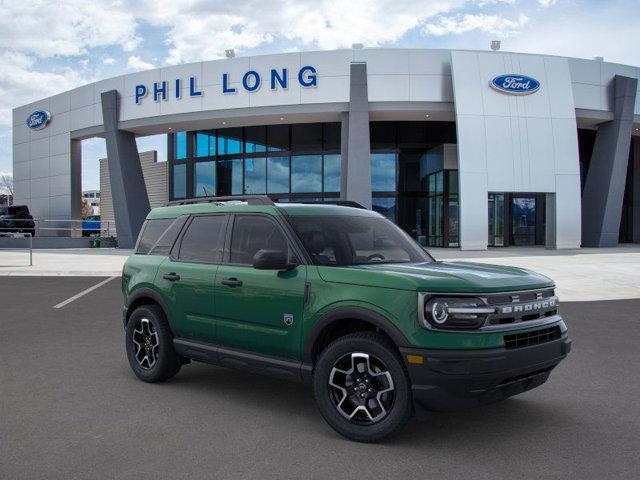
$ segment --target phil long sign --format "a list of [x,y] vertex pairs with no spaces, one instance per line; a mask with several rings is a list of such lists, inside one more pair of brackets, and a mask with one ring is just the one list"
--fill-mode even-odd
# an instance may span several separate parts
[[513,95],[526,95],[534,93],[540,89],[540,82],[534,78],[519,74],[506,74],[497,76],[490,81],[489,84],[493,89],[502,93]]

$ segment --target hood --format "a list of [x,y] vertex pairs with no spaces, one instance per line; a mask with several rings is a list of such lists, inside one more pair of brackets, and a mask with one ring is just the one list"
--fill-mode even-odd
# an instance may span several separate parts
[[339,283],[407,290],[455,293],[487,293],[542,288],[554,285],[553,281],[547,277],[526,269],[480,263],[462,262],[426,262],[424,263],[378,264],[344,267],[318,267],[320,275],[325,281]]

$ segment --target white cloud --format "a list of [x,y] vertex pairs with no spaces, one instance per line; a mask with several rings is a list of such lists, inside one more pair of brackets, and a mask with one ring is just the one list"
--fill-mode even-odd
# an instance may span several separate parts
[[132,71],[136,71],[147,70],[155,68],[156,67],[152,64],[143,60],[140,56],[130,56],[127,61],[127,69]]
[[69,0],[62,2],[53,2],[46,0],[26,1],[15,1],[3,2],[0,11],[0,45],[10,45],[12,50],[44,57],[77,55],[87,52],[89,48],[118,45],[127,50],[133,50],[142,40],[136,33],[137,22],[127,2],[116,0],[95,1]]
[[440,36],[452,34],[462,34],[477,30],[489,34],[504,37],[515,34],[521,30],[523,26],[527,24],[529,20],[526,15],[521,14],[515,19],[510,19],[497,15],[475,14],[467,14],[460,16],[443,16],[438,18],[435,22],[424,25],[424,32],[431,35]]
[[106,65],[112,65],[116,63],[116,59],[112,57],[106,57],[102,59],[102,63]]
[[538,0],[538,3],[541,7],[546,8],[547,8],[557,3],[557,0]]

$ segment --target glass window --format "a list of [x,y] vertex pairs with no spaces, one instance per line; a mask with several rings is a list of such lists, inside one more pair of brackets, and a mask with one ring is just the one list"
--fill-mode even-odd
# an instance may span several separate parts
[[207,131],[203,132],[196,132],[195,137],[195,157],[201,157],[214,156],[216,153],[216,144],[215,133],[212,131]]
[[289,125],[267,125],[267,131],[268,151],[289,151]]
[[184,224],[188,220],[188,215],[181,215],[174,220],[155,243],[150,252],[153,255],[168,255]]
[[195,216],[187,228],[180,245],[179,256],[179,260],[190,262],[217,263],[221,261],[224,242],[224,237],[227,220],[227,216],[223,215],[208,215],[204,216]]
[[322,151],[322,124],[318,123],[310,123],[308,124],[293,124],[291,127],[291,151]]
[[398,227],[380,216],[295,216],[291,215],[288,219],[313,261],[319,265],[342,266],[369,264],[415,262],[426,262],[432,260],[426,252],[414,242]]
[[290,162],[289,157],[269,157],[267,160],[267,193],[289,193],[290,191],[289,183],[290,167]]
[[262,216],[252,215],[238,215],[235,220],[232,234],[230,252],[230,263],[249,265],[253,264],[253,257],[261,249],[277,250],[285,252],[288,256],[288,245],[285,237],[275,222]]
[[417,122],[405,121],[403,122],[398,122],[398,143],[399,147],[412,148],[426,148],[426,141],[427,135],[426,133],[428,122]]
[[186,171],[186,166],[185,162],[180,164],[175,164],[173,167],[173,199],[181,199],[186,198],[186,182],[187,178]]
[[396,153],[379,153],[377,154],[371,154],[371,169],[372,191],[396,191]]
[[262,194],[266,193],[266,158],[245,158],[245,194]]
[[323,126],[324,143],[323,147],[325,151],[330,151],[334,150],[339,151],[341,150],[341,123],[325,123]]
[[291,178],[292,192],[296,193],[311,192],[322,192],[322,155],[306,155],[304,156],[291,156]]
[[340,183],[341,161],[341,155],[337,154],[333,155],[324,155],[324,192],[340,192]]
[[223,196],[232,195],[241,195],[243,192],[243,159],[235,159],[233,160],[227,160],[217,161],[217,195]]
[[245,127],[245,153],[256,153],[265,152],[267,149],[267,144],[266,139],[267,135],[266,126],[253,126],[249,127]]
[[137,243],[136,252],[138,254],[147,254],[155,244],[161,236],[174,221],[174,218],[169,218],[167,219],[152,219],[146,221]]
[[389,220],[395,223],[396,221],[396,197],[373,197],[372,200],[372,210],[373,210],[379,213]]
[[187,132],[176,132],[174,138],[174,159],[180,160],[187,158]]
[[198,162],[194,163],[194,197],[212,196],[216,195],[216,161],[208,161],[206,162]]
[[238,154],[242,153],[242,128],[238,127],[239,128],[230,128],[218,130],[218,155],[225,155]]
[[392,149],[397,147],[396,134],[396,122],[370,122],[370,136],[371,148],[372,150],[383,149]]

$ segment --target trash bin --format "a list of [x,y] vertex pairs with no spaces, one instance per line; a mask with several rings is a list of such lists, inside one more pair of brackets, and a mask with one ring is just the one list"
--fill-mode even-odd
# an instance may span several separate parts
[[101,242],[100,238],[94,238],[91,242],[91,248],[100,248],[101,246]]

